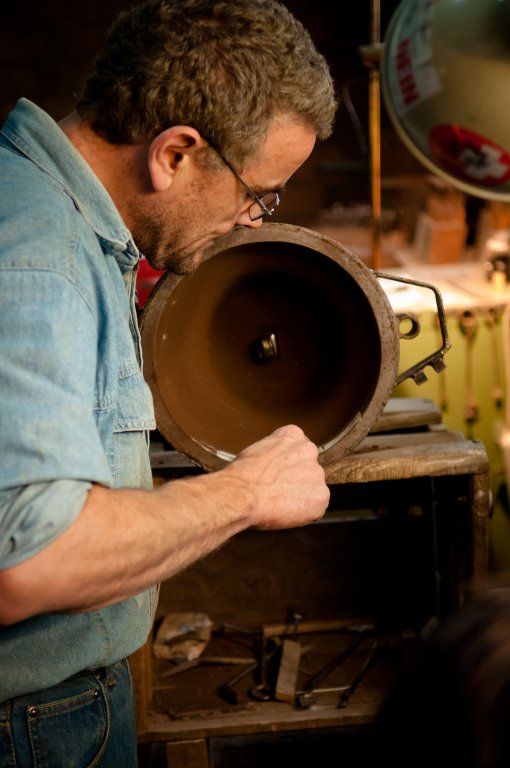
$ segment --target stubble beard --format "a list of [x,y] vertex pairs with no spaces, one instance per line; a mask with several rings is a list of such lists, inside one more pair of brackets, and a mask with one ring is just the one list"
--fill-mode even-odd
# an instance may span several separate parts
[[139,250],[145,257],[152,268],[158,270],[168,270],[173,273],[180,276],[191,274],[197,270],[202,261],[205,249],[204,245],[182,244],[182,233],[176,228],[172,229],[168,222],[168,216],[155,216],[153,211],[149,217],[138,218],[136,229],[133,233],[134,240]]

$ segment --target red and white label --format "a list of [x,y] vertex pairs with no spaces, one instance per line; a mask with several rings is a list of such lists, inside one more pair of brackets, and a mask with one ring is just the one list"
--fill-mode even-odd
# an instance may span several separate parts
[[474,132],[456,125],[442,124],[433,128],[429,135],[429,145],[431,154],[439,166],[457,178],[477,184],[488,186],[496,186],[507,182],[510,177],[510,154],[504,149],[485,137]]
[[419,101],[420,96],[416,80],[414,73],[410,50],[410,37],[399,41],[397,47],[395,64],[400,94],[405,108],[409,108]]
[[397,114],[402,116],[409,110],[440,92],[441,88],[439,77],[433,62],[433,55],[430,37],[431,24],[437,0],[416,0],[416,2],[403,7],[398,26],[398,33],[395,37],[393,50],[388,50],[388,72],[389,86],[392,93]]

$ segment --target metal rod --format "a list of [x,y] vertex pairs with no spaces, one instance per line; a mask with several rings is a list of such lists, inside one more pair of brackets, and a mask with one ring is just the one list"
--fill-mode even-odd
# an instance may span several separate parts
[[[372,213],[371,228],[372,265],[375,270],[380,269],[382,264],[382,235],[381,212],[381,151],[380,128],[380,75],[379,66],[375,63],[369,68],[369,96],[370,148],[370,173]],[[380,43],[380,0],[372,0],[371,9],[371,46],[376,49]]]

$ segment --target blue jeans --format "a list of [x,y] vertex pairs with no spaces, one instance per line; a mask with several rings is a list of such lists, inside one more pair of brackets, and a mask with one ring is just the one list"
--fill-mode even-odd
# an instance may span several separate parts
[[78,674],[49,689],[19,697],[0,704],[0,768],[93,768],[137,768],[136,728],[131,680],[127,661],[123,660],[107,668]]

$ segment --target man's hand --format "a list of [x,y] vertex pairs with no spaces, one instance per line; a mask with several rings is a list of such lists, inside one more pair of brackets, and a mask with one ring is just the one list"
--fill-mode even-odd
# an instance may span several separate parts
[[308,439],[300,428],[294,425],[287,425],[276,430],[270,435],[244,449],[223,472],[233,473],[251,489],[254,497],[254,507],[255,527],[262,529],[278,529],[304,525],[322,517],[329,503],[330,493],[325,481],[325,473],[318,461],[318,447]]

